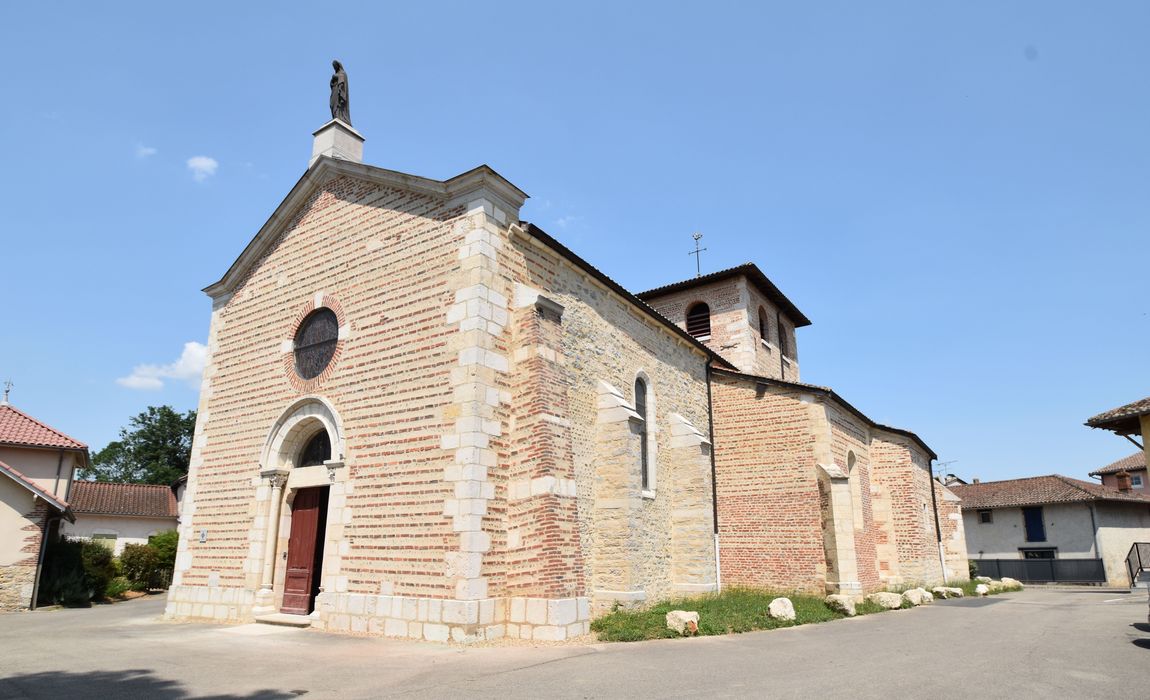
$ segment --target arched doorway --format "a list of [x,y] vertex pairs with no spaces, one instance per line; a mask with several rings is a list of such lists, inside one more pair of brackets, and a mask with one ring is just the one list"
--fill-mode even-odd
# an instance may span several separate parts
[[[290,509],[291,513],[281,613],[305,615],[312,612],[320,587],[330,486],[314,486],[296,490],[291,493]],[[331,440],[325,428],[308,438],[294,462],[294,468],[321,466],[331,459]]]

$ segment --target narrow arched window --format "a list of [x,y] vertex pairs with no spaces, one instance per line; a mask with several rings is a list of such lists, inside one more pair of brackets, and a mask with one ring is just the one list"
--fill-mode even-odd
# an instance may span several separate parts
[[856,456],[853,451],[849,451],[847,457],[847,472],[849,476],[852,473],[856,463]]
[[760,307],[758,314],[759,331],[760,337],[764,344],[769,344],[769,324],[767,316],[764,310]]
[[780,355],[784,356],[788,354],[787,332],[780,317],[777,322],[778,328],[778,344]]
[[687,332],[696,338],[702,338],[709,337],[711,333],[710,309],[706,303],[700,302],[690,307],[687,312],[686,318]]
[[649,474],[649,454],[647,408],[647,384],[642,378],[637,378],[635,382],[635,410],[639,417],[640,463],[641,486],[643,490],[649,490],[650,483]]
[[323,465],[327,461],[331,459],[331,448],[330,439],[326,430],[321,430],[309,440],[301,452],[297,466],[303,467]]

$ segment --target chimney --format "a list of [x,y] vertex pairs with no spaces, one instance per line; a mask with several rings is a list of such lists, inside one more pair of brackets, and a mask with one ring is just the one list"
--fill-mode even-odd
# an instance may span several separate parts
[[1126,471],[1121,471],[1116,474],[1117,488],[1121,491],[1129,491],[1132,487],[1132,479],[1130,474]]
[[972,483],[974,484],[978,484],[980,483],[980,479],[976,477],[972,479]]

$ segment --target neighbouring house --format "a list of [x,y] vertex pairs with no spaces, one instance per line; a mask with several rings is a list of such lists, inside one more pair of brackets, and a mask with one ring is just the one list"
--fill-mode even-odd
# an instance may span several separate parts
[[980,572],[992,576],[1004,575],[1028,581],[1058,581],[1104,583],[1114,586],[1127,586],[1132,583],[1125,561],[1133,543],[1150,541],[1150,496],[1127,487],[1122,489],[1057,475],[951,486],[951,490],[960,497],[969,557],[979,566]]
[[858,593],[901,582],[967,577],[962,520],[954,494],[931,478],[932,450],[914,433],[876,423],[829,389],[799,382],[796,330],[810,321],[752,264],[634,295],[519,214],[527,194],[485,165],[442,182],[362,164],[363,137],[344,121],[333,120],[316,132],[309,168],[222,278],[205,289],[212,301],[209,348],[181,520],[181,539],[166,614],[173,619],[248,620],[279,612],[317,628],[439,640],[471,641],[502,636],[556,640],[587,631],[590,618],[613,608],[715,590],[721,582],[796,590]]
[[70,489],[75,469],[87,466],[89,457],[87,445],[14,408],[5,397],[0,404],[0,611],[34,608],[46,544],[58,535],[62,521],[71,521],[75,518],[69,505]]
[[77,481],[73,484],[70,502],[75,518],[74,522],[64,527],[64,534],[70,537],[88,539],[105,544],[118,556],[126,544],[146,544],[151,536],[176,528],[178,524],[178,508],[176,490],[169,486],[161,485]]
[[[1101,413],[1087,420],[1085,424],[1091,428],[1107,430],[1128,440],[1141,450],[1143,454],[1142,466],[1143,470],[1150,461],[1150,447],[1147,443],[1146,438],[1150,433],[1150,396],[1139,400]],[[1142,437],[1142,443],[1138,442],[1135,436]]]
[[1099,478],[1104,486],[1120,489],[1128,488],[1150,493],[1150,487],[1147,480],[1147,465],[1145,452],[1136,452],[1130,455],[1094,471],[1090,472],[1090,476]]

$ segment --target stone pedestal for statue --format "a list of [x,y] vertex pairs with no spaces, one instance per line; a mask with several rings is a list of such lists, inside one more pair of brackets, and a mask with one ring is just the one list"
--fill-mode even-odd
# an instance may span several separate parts
[[333,119],[327,123],[314,133],[313,153],[309,162],[309,168],[321,155],[354,162],[363,162],[363,145],[365,138],[351,126],[338,119]]

